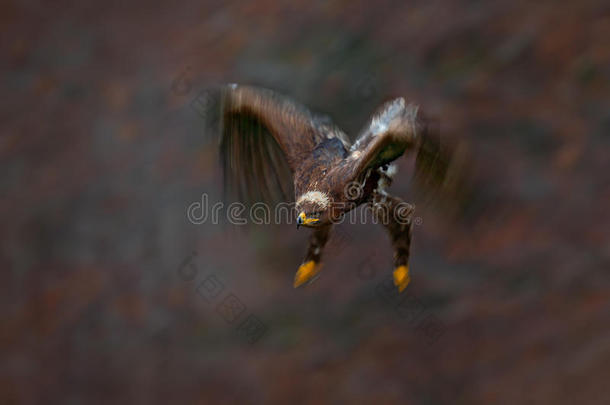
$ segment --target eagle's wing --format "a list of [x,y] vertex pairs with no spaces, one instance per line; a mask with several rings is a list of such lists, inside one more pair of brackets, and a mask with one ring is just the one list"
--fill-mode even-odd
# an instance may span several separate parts
[[214,110],[211,115],[218,117],[216,129],[220,131],[220,150],[225,178],[225,190],[234,191],[243,202],[287,200],[291,195],[292,175],[302,162],[310,156],[313,149],[325,137],[321,129],[324,125],[305,107],[296,102],[267,89],[238,85],[228,85],[216,89],[215,102],[209,103],[208,108]]
[[356,179],[366,174],[369,169],[374,169],[390,162],[401,156],[407,148],[415,147],[419,144],[421,131],[426,128],[418,117],[418,108],[414,105],[406,105],[404,98],[398,98],[382,105],[361,132],[355,143],[351,146],[349,158],[350,164],[350,173],[348,177]]
[[470,195],[469,175],[467,165],[467,151],[464,144],[456,145],[441,141],[437,125],[418,112],[418,106],[406,104],[403,98],[398,98],[383,105],[372,118],[350,150],[349,162],[350,160],[348,179],[353,180],[361,179],[369,170],[377,168],[398,158],[408,149],[413,149],[417,152],[414,177],[420,199],[426,202],[445,203],[455,206],[461,205]]

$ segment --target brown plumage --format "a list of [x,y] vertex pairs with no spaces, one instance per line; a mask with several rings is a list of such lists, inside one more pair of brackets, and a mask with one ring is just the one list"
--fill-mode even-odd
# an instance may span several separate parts
[[221,134],[220,148],[227,187],[236,191],[238,197],[244,201],[277,201],[289,199],[291,185],[294,190],[297,224],[313,228],[306,259],[295,275],[295,287],[311,280],[318,272],[322,251],[333,223],[360,204],[367,204],[375,216],[388,230],[395,250],[394,282],[402,292],[409,282],[408,263],[411,234],[411,217],[414,207],[388,195],[386,187],[390,185],[395,169],[388,165],[408,150],[417,151],[416,178],[440,187],[447,172],[448,160],[441,152],[440,143],[428,134],[429,128],[421,117],[416,106],[407,104],[403,98],[397,98],[382,105],[373,115],[352,146],[347,136],[327,119],[316,116],[303,106],[270,90],[240,85],[228,85],[218,89],[209,108],[211,117],[221,113],[217,128]]

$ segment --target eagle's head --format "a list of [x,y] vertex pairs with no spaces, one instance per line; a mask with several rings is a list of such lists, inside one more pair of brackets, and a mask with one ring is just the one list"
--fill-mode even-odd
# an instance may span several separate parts
[[297,228],[300,226],[314,227],[327,224],[329,220],[329,210],[331,207],[331,199],[327,193],[315,190],[313,191],[307,191],[299,197],[296,202],[296,209],[298,214],[297,219]]

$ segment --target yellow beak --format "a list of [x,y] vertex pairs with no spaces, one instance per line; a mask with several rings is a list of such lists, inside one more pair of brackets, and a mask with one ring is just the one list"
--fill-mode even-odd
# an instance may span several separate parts
[[305,212],[301,212],[297,218],[297,228],[301,225],[309,225],[319,221],[319,219],[317,218],[307,218]]

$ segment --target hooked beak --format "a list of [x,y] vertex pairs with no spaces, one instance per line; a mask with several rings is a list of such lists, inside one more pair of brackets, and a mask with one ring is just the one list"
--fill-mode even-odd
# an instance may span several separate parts
[[301,225],[305,225],[306,226],[317,222],[320,220],[317,218],[307,218],[305,212],[302,212],[298,215],[297,220],[297,230]]

